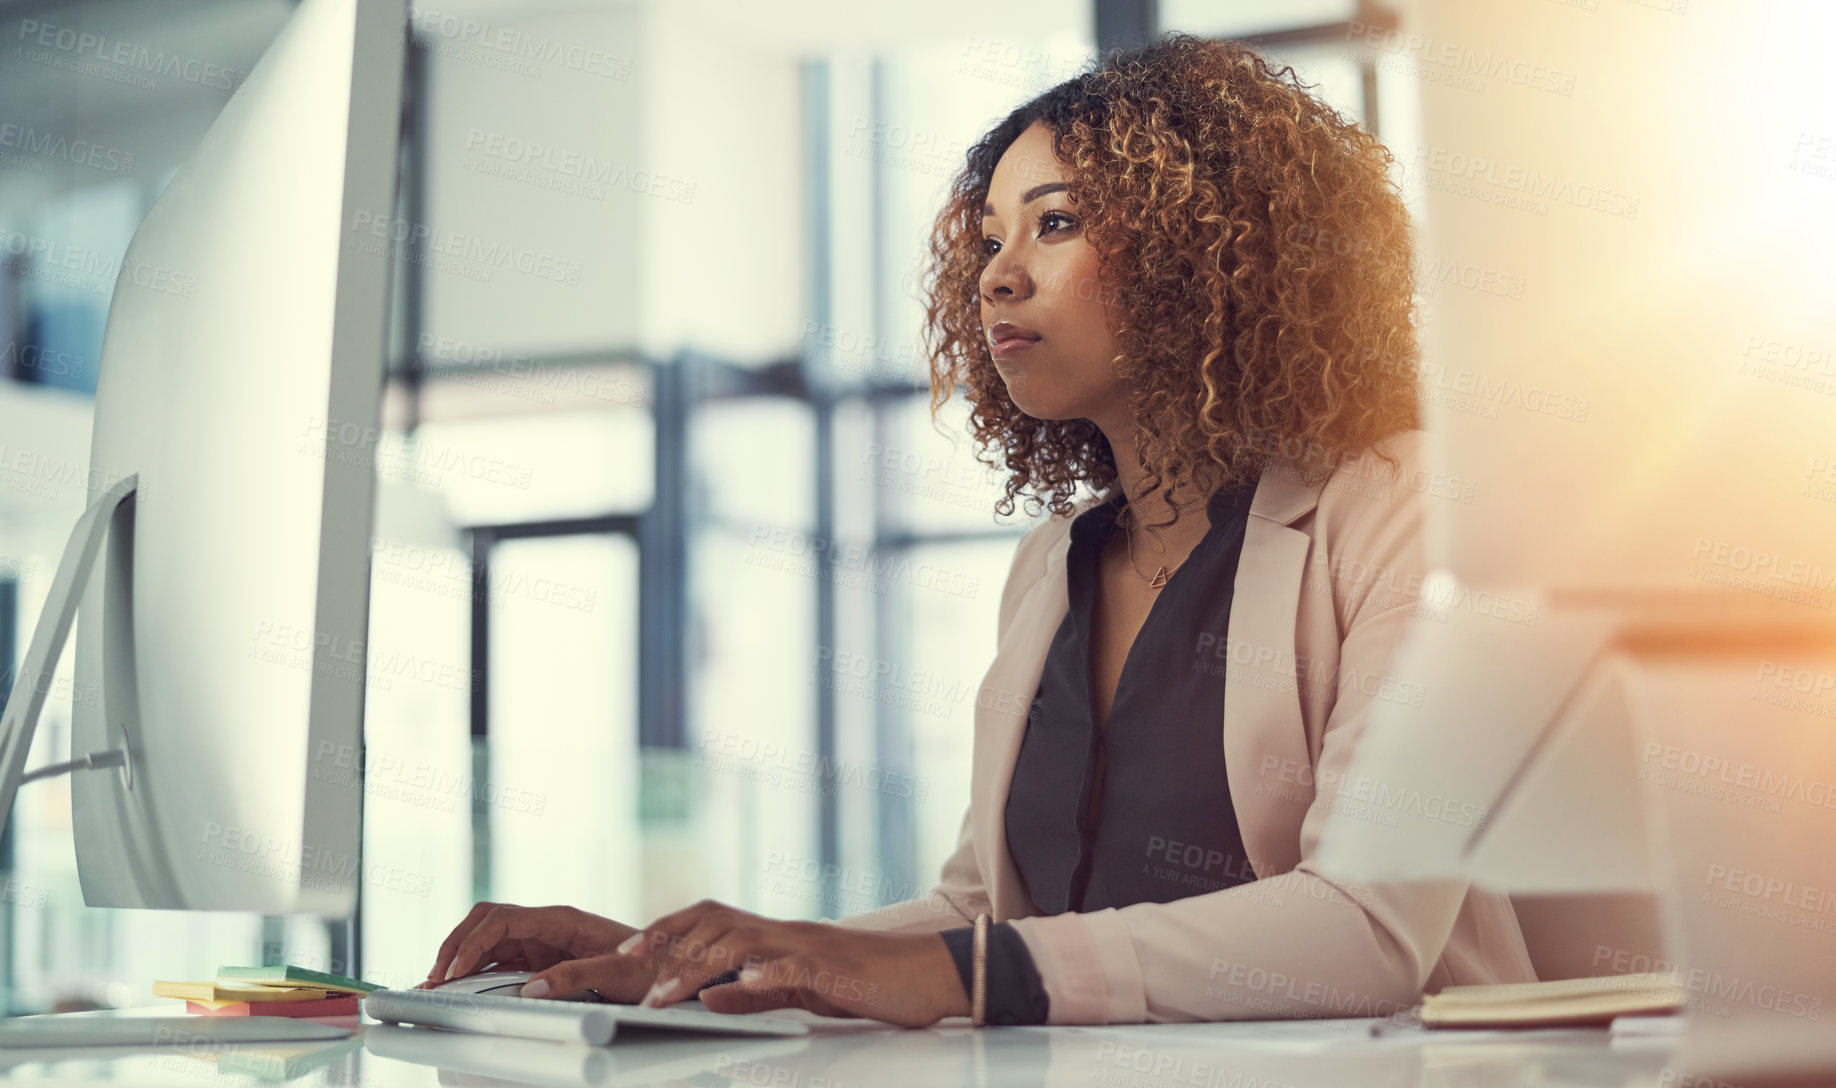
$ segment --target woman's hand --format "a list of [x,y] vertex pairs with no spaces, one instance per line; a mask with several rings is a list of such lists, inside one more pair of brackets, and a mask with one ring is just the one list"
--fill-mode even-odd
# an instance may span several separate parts
[[593,988],[608,1000],[634,1004],[654,982],[651,963],[612,952],[638,929],[567,906],[527,907],[480,901],[444,941],[432,970],[419,988],[428,988],[495,964],[501,969],[537,972],[522,989],[525,996],[562,996]]
[[737,967],[740,980],[700,990],[699,998],[711,1012],[739,1013],[798,1006],[821,1015],[869,1017],[908,1027],[925,1026],[947,1016],[970,1014],[969,1001],[948,948],[937,934],[889,934],[860,931],[821,923],[778,921],[707,900],[658,920],[620,944],[619,952],[634,963],[652,963],[656,984],[642,1003],[660,1007],[695,995],[704,982]]

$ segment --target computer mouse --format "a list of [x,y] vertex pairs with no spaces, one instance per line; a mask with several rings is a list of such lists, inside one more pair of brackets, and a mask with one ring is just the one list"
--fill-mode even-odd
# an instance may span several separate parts
[[[495,970],[476,973],[451,979],[432,988],[434,991],[464,994],[491,994],[501,996],[519,996],[522,985],[534,976],[534,972],[514,970]],[[557,1000],[595,1002],[604,1002],[603,998],[595,991],[589,989],[551,999]]]

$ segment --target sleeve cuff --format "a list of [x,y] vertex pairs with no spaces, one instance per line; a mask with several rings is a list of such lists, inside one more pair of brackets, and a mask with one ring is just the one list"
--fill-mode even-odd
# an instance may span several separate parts
[[[1027,946],[1009,922],[991,924],[988,929],[985,971],[985,1020],[986,1024],[1006,1026],[1047,1023],[1050,1011],[1049,998]],[[939,931],[954,960],[965,993],[973,996],[973,926]]]
[[1028,917],[1013,923],[1044,981],[1051,1024],[1084,1024],[1141,1023],[1147,1021],[1144,986],[1128,928],[1114,908],[1091,912]]

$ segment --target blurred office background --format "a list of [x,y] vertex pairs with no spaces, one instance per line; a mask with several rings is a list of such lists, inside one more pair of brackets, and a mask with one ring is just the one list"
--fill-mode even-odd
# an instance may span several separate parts
[[[0,984],[6,1012],[40,1011],[60,1002],[145,1003],[153,978],[203,977],[220,963],[289,960],[412,985],[473,900],[572,904],[636,924],[705,895],[778,917],[838,916],[924,893],[955,841],[967,799],[974,692],[992,655],[999,593],[1026,513],[997,519],[998,476],[975,461],[959,397],[933,428],[919,340],[918,275],[931,220],[968,145],[1014,106],[1080,70],[1096,50],[1170,30],[1253,39],[1397,148],[1411,146],[1419,77],[1358,47],[1362,27],[1394,25],[1388,11],[1352,0],[1045,0],[867,8],[821,0],[621,3],[440,0],[414,9],[400,207],[372,218],[398,262],[372,602],[363,902],[355,927],[309,919],[86,910],[76,879],[67,779],[26,786],[0,849]],[[111,287],[133,230],[293,9],[287,0],[0,0],[0,662],[9,683],[84,498],[91,404]],[[94,697],[63,665],[30,764],[66,758],[72,700]]]

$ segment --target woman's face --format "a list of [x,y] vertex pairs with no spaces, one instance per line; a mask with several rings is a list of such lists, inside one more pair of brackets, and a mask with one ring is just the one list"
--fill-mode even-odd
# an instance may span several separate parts
[[[1089,419],[1108,430],[1126,419],[1126,386],[1114,375],[1115,342],[1110,330],[1114,292],[1100,284],[1095,253],[1085,239],[1080,218],[1064,189],[1065,175],[1053,151],[1053,130],[1043,122],[1035,122],[1010,145],[993,171],[982,227],[987,262],[980,279],[982,325],[996,366],[1016,407],[1037,419]],[[1004,347],[994,339],[1003,334],[1000,323],[1014,324],[1038,339],[1016,339]]]

